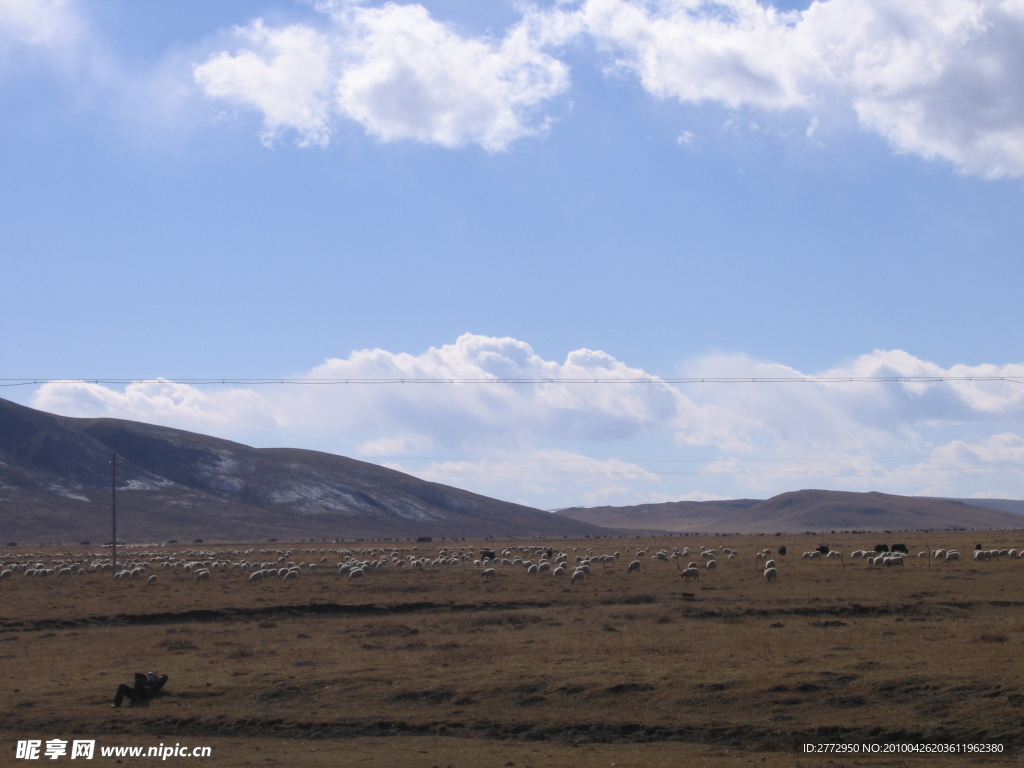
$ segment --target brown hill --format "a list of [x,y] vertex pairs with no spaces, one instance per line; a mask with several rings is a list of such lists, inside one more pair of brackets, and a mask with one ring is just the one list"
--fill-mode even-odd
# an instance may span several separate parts
[[722,502],[682,502],[624,507],[575,508],[560,510],[558,514],[581,521],[620,528],[654,531],[721,533],[762,533],[834,530],[862,530],[995,529],[1024,528],[1024,516],[1011,512],[950,499],[889,495],[876,492],[862,493],[816,490],[803,490],[783,494],[764,501],[745,500]]
[[133,421],[60,417],[0,400],[0,541],[47,542],[109,541],[111,537],[111,455],[117,453],[120,463],[117,469],[118,536],[124,540],[179,539],[240,540],[331,538],[373,538],[598,535],[608,532],[593,525],[416,478],[372,464],[321,452],[285,448],[257,449],[222,439]]
[[592,524],[640,533],[657,533],[716,530],[717,521],[760,503],[759,500],[742,499],[738,500],[697,502],[687,501],[645,504],[623,507],[607,506],[587,508],[577,507],[558,510],[557,514]]

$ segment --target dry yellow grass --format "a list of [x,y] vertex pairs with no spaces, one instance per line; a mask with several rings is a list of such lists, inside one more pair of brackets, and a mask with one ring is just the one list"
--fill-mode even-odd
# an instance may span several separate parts
[[[970,559],[976,540],[990,548],[1022,546],[1024,532],[827,536],[828,543],[847,552],[886,540],[906,542],[913,550],[956,546],[966,559],[948,563],[911,557],[903,568],[871,568],[862,560],[803,560],[799,555],[819,543],[820,537],[663,537],[545,541],[574,555],[622,552],[615,564],[595,565],[583,584],[507,566],[490,582],[472,565],[373,570],[356,582],[337,575],[328,545],[297,544],[287,559],[330,566],[295,580],[248,584],[246,571],[214,571],[212,580],[198,582],[179,570],[154,569],[158,582],[112,581],[109,574],[40,579],[21,576],[0,581],[0,669],[6,694],[0,700],[0,729],[9,736],[0,757],[13,756],[16,739],[84,736],[104,745],[189,743],[214,747],[213,765],[658,765],[889,765],[1015,764],[1024,740],[1024,560],[1003,558],[977,564]],[[804,741],[849,743],[920,742],[1000,742],[1005,752],[990,757],[808,756],[797,750]],[[694,583],[682,583],[677,564],[650,558],[660,548],[734,547],[741,553]],[[166,692],[146,707],[110,709],[116,685],[149,668],[170,674]],[[785,544],[778,583],[766,584],[754,557],[755,549]],[[440,546],[471,548],[473,541],[381,544],[435,554]],[[639,573],[625,573],[638,545],[649,547]],[[534,547],[542,542],[518,540],[500,544]]]

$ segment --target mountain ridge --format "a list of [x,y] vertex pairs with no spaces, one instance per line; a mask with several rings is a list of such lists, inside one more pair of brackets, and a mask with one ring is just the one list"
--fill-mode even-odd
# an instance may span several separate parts
[[1006,528],[1024,528],[1024,503],[1011,500],[968,500],[931,497],[900,496],[875,492],[854,492],[807,489],[780,494],[767,500],[744,499],[732,501],[672,502],[622,507],[569,508],[558,510],[557,514],[582,521],[621,528],[641,529],[654,533],[787,533],[828,530],[880,530]]
[[117,479],[118,537],[127,539],[206,538],[233,540],[276,538],[374,538],[601,535],[609,532],[586,523],[558,517],[530,507],[423,480],[381,466],[331,454],[292,448],[257,448],[197,433],[120,419],[83,419],[53,415],[0,399],[0,540],[110,541],[111,455],[118,455]]

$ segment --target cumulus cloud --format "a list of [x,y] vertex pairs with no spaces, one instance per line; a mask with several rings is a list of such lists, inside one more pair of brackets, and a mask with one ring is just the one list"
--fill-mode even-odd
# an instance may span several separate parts
[[[465,334],[453,342],[416,353],[369,349],[326,360],[305,374],[306,379],[351,381],[333,386],[204,389],[176,382],[135,383],[121,390],[92,383],[53,383],[38,388],[32,406],[66,415],[120,417],[188,429],[259,445],[306,447],[365,457],[428,479],[542,507],[669,500],[675,498],[765,497],[803,486],[953,496],[987,492],[1013,496],[1024,494],[1018,467],[1024,451],[1024,382],[1024,364],[942,366],[898,350],[875,351],[815,375],[830,383],[671,383],[596,349],[573,350],[561,361],[545,359],[522,340]],[[815,374],[740,354],[716,354],[696,359],[679,372],[687,378],[812,378]],[[924,376],[949,380],[939,382],[863,381]],[[1014,381],[967,381],[985,377]]]
[[[181,113],[200,123],[203,111],[189,99],[254,111],[263,118],[262,139],[268,145],[291,133],[302,146],[326,146],[344,124],[355,123],[382,142],[406,140],[454,148],[477,144],[489,152],[506,151],[516,140],[548,130],[556,100],[570,92],[569,50],[595,50],[608,76],[633,78],[653,97],[691,104],[715,104],[745,114],[728,125],[752,125],[751,113],[795,113],[808,122],[807,139],[818,141],[849,115],[899,152],[949,163],[964,173],[992,178],[1024,176],[1024,9],[1019,0],[818,0],[802,11],[781,11],[770,3],[753,0],[568,0],[541,7],[521,5],[519,21],[496,35],[471,34],[437,18],[421,3],[318,2],[313,21],[271,23],[256,19],[191,46],[187,63],[180,60],[184,47],[169,53],[149,71],[127,66],[111,53],[73,0],[0,0],[0,65],[39,54],[80,90],[99,85],[110,91],[102,103],[155,114],[142,116],[151,124],[161,117],[183,131]],[[682,132],[679,143],[693,147],[692,132]]]
[[652,96],[691,103],[714,102],[733,108],[810,110],[816,132],[819,115],[831,104],[848,103],[863,126],[884,136],[898,151],[951,162],[963,172],[991,177],[1024,175],[1024,91],[1018,86],[1024,74],[1024,9],[1017,0],[931,0],[909,4],[900,0],[820,0],[801,12],[783,12],[754,0],[584,0],[577,9],[553,11],[551,24],[559,29],[577,28],[611,57],[611,70],[633,73]]
[[229,99],[258,109],[264,116],[264,142],[269,144],[284,130],[293,129],[300,135],[300,145],[327,144],[330,134],[329,102],[331,94],[330,47],[325,38],[316,31],[303,25],[293,25],[271,30],[258,18],[246,27],[236,29],[236,35],[243,48],[234,54],[219,53],[194,70],[195,79],[207,96]]
[[802,105],[807,99],[798,82],[803,63],[789,15],[751,0],[728,0],[722,3],[707,3],[682,0],[675,2],[641,3],[624,0],[588,0],[578,12],[583,30],[602,48],[615,54],[614,66],[633,72],[653,95],[688,102],[718,101],[734,108],[748,105],[776,109]]
[[568,89],[568,67],[538,47],[524,24],[513,28],[501,40],[466,36],[433,18],[427,9],[418,4],[398,5],[389,3],[377,8],[346,4],[320,6],[329,12],[330,24],[324,32],[304,24],[270,28],[260,19],[236,30],[238,48],[234,53],[220,52],[194,69],[195,80],[208,97],[229,99],[263,113],[265,141],[273,140],[286,128],[296,131],[301,144],[327,144],[333,121],[348,117],[381,141],[411,140],[455,148],[475,143],[492,152],[503,150],[514,141],[544,129],[547,120],[535,114],[540,106]]
[[837,85],[849,93],[861,124],[884,135],[897,149],[930,159],[941,158],[952,162],[964,171],[992,177],[1024,175],[1024,95],[1019,86],[1024,73],[1024,7],[1015,0],[935,0],[919,3],[902,3],[891,0],[832,0],[812,5],[800,22],[810,48]]
[[323,32],[308,26],[268,27],[258,20],[237,30],[238,50],[216,54],[194,70],[197,84],[212,98],[232,100],[263,113],[266,140],[293,129],[303,144],[326,144],[333,121],[347,117],[384,142],[405,139],[456,147],[477,143],[489,151],[503,150],[518,138],[542,131],[549,122],[539,110],[569,88],[568,65],[554,56],[576,42],[595,46],[609,74],[633,76],[654,97],[695,104],[717,103],[733,110],[801,111],[809,116],[808,138],[849,111],[864,128],[882,135],[897,151],[951,163],[962,172],[994,178],[1024,176],[1024,8],[1018,0],[818,0],[802,11],[784,11],[755,0],[571,0],[544,11],[527,6],[519,22],[500,39],[467,36],[436,20],[423,5],[320,3],[327,19]]
[[277,425],[274,409],[262,394],[246,389],[228,389],[212,392],[166,380],[131,383],[121,391],[97,383],[66,381],[50,383],[39,388],[32,399],[32,406],[45,411],[72,416],[107,417],[139,421],[217,435],[257,429],[266,429]]

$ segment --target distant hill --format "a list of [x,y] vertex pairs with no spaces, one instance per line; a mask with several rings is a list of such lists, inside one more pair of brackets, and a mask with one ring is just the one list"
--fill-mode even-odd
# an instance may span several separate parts
[[890,495],[876,492],[862,493],[816,490],[804,490],[782,494],[764,501],[749,500],[698,502],[679,502],[621,507],[575,508],[559,510],[557,514],[584,522],[624,529],[638,529],[652,532],[751,533],[795,532],[829,530],[993,529],[1024,528],[1024,516],[1007,509],[1024,509],[1024,502],[1002,502],[992,499],[987,505],[971,499],[971,504],[961,500]]
[[558,515],[610,528],[657,533],[695,531],[715,531],[718,521],[762,502],[758,500],[738,500],[697,502],[686,501],[644,504],[624,507],[606,506],[588,508],[578,507],[556,510]]
[[609,532],[594,525],[419,479],[403,473],[337,455],[289,448],[257,449],[218,438],[136,422],[112,419],[81,419],[56,416],[0,399],[0,542],[103,542],[111,540],[111,454],[116,453],[121,463],[117,469],[118,535],[125,541],[162,539],[239,541],[278,538],[283,541],[316,538],[370,538],[601,535]]
[[1020,500],[998,499],[953,499],[970,505],[1024,515],[1024,501]]

